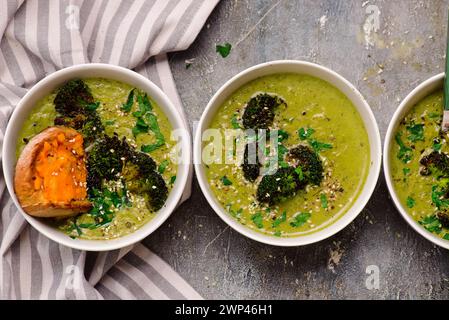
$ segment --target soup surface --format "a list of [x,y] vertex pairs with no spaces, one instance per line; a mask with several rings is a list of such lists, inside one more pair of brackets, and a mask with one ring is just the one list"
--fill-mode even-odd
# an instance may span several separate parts
[[427,230],[449,241],[449,220],[446,216],[449,203],[447,190],[448,186],[449,172],[446,166],[449,162],[447,154],[449,150],[447,142],[447,134],[441,134],[441,126],[443,111],[443,91],[437,91],[416,104],[401,122],[395,134],[395,141],[392,145],[390,161],[392,178],[397,196],[409,214]]
[[[174,142],[170,140],[171,126],[167,118],[157,104],[143,92],[124,83],[102,78],[82,79],[89,89],[96,103],[93,107],[97,113],[104,128],[104,134],[110,137],[117,136],[120,140],[125,139],[128,145],[134,150],[147,154],[155,161],[157,166],[155,170],[159,173],[170,192],[176,177],[177,166],[173,160]],[[118,178],[101,181],[100,191],[89,199],[93,204],[92,210],[70,218],[46,219],[52,225],[71,236],[86,239],[113,239],[131,233],[150,221],[158,213],[148,205],[148,198],[146,194],[129,190],[129,185]],[[16,154],[18,158],[29,140],[47,127],[54,126],[54,121],[58,114],[55,109],[54,99],[59,89],[39,101],[26,121],[18,138]],[[149,98],[145,103],[147,110],[141,111],[141,101]]]
[[[258,94],[265,93],[278,97],[285,103],[276,108],[274,120],[269,129],[278,130],[279,138],[277,158],[279,167],[287,167],[285,153],[298,145],[305,146],[317,154],[322,163],[324,177],[318,185],[309,184],[288,198],[275,204],[264,203],[258,200],[256,196],[263,173],[253,182],[245,179],[240,161],[233,163],[218,161],[205,164],[207,178],[215,196],[228,213],[242,224],[260,232],[275,236],[288,237],[305,235],[319,230],[335,221],[345,213],[359,195],[367,176],[370,164],[370,151],[368,137],[362,119],[349,99],[337,89],[325,81],[310,76],[286,73],[271,75],[259,78],[245,85],[232,94],[219,109],[210,125],[210,129],[218,129],[222,132],[223,146],[228,138],[227,129],[244,128],[242,118],[249,100]],[[213,142],[204,141],[202,151]],[[296,173],[303,175],[295,169]]]

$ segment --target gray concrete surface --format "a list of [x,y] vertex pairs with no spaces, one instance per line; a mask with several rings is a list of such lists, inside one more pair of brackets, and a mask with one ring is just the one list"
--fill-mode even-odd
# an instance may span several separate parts
[[[276,59],[299,59],[318,63],[335,70],[357,86],[373,109],[383,137],[392,114],[400,102],[417,84],[435,74],[442,72],[444,65],[448,1],[436,0],[421,1],[403,0],[380,1],[348,0],[244,0],[223,0],[216,8],[196,41],[187,51],[170,55],[171,64],[180,94],[191,122],[198,120],[209,99],[226,80],[240,71],[255,64]],[[195,180],[192,198],[179,208],[164,225],[146,240],[146,244],[169,263],[205,298],[240,299],[363,299],[446,299],[449,293],[449,252],[433,245],[411,229],[395,209],[390,199],[382,173],[374,195],[365,209],[353,223],[332,238],[307,247],[283,248],[267,246],[245,238],[226,226],[209,206]],[[368,290],[365,284],[367,276],[366,267],[375,264],[380,270],[380,289]],[[215,53],[215,45],[227,41],[234,45],[231,55],[225,60]],[[191,68],[185,69],[185,59],[195,59]],[[380,12],[378,26],[376,23],[377,8],[369,5],[376,5]]]

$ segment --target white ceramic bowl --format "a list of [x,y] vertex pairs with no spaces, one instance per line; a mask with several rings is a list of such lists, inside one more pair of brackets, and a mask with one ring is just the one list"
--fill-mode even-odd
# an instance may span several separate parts
[[24,122],[34,107],[36,102],[69,80],[76,78],[101,77],[125,82],[144,91],[154,99],[168,118],[173,128],[184,128],[183,122],[174,106],[163,92],[154,84],[146,78],[131,70],[116,66],[104,64],[82,64],[60,70],[48,76],[35,85],[20,101],[14,110],[7,127],[2,151],[3,165],[3,170],[8,190],[20,212],[31,225],[47,237],[66,246],[82,250],[93,251],[101,251],[117,249],[136,243],[155,231],[171,214],[177,205],[185,187],[190,166],[191,152],[190,138],[187,129],[184,138],[180,141],[183,152],[178,166],[177,179],[169,195],[165,205],[152,220],[131,234],[113,240],[94,240],[72,239],[65,234],[50,226],[41,219],[30,216],[22,210],[15,194],[13,181],[16,161],[15,154],[17,136]]
[[394,188],[392,179],[390,163],[391,145],[394,140],[394,135],[400,122],[409,112],[411,108],[427,96],[439,89],[443,89],[444,76],[444,72],[423,82],[410,93],[406,97],[401,103],[394,114],[387,131],[384,147],[383,161],[385,177],[389,191],[395,205],[402,216],[414,230],[430,241],[444,248],[449,249],[449,242],[428,231],[423,227],[408,214],[406,208],[401,203]]
[[[323,240],[340,231],[353,221],[366,205],[375,188],[379,176],[381,164],[381,139],[375,118],[369,106],[363,97],[355,87],[340,75],[322,66],[307,62],[299,61],[281,60],[260,64],[243,71],[225,83],[212,98],[203,113],[197,129],[194,141],[194,161],[196,174],[201,188],[210,205],[221,218],[231,227],[242,234],[254,240],[268,244],[282,246],[296,246],[305,245]],[[371,160],[369,172],[365,183],[359,196],[346,213],[334,222],[318,231],[308,235],[288,238],[276,237],[257,232],[241,224],[230,216],[224,209],[218,201],[211,190],[205,174],[204,166],[201,162],[202,146],[201,138],[203,131],[208,128],[212,119],[223,102],[235,91],[247,83],[259,77],[277,73],[294,73],[310,75],[324,80],[336,87],[349,98],[361,116],[369,137]]]

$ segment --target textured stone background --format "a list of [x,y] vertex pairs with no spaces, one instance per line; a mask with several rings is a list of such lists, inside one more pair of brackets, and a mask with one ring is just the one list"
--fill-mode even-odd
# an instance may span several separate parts
[[[373,109],[383,137],[393,113],[401,100],[420,82],[443,71],[444,66],[448,1],[436,0],[416,1],[408,0],[372,1],[356,0],[222,0],[213,13],[196,41],[187,51],[170,55],[171,64],[180,94],[191,122],[199,119],[207,103],[217,89],[229,78],[248,67],[262,62],[279,59],[298,59],[319,63],[332,69],[344,76],[359,89]],[[411,229],[395,209],[391,201],[382,174],[374,195],[365,209],[353,223],[332,238],[307,247],[281,248],[264,245],[248,239],[233,231],[211,210],[195,180],[192,198],[180,207],[163,226],[146,240],[147,245],[178,271],[204,298],[241,299],[340,299],[344,298],[405,299],[413,298],[436,299],[447,298],[449,293],[449,251],[434,246]],[[380,289],[369,291],[365,285],[367,265],[377,265],[380,269]],[[215,53],[215,45],[227,41],[234,45],[231,55],[225,60]],[[364,32],[376,27],[375,13],[369,5],[376,5],[380,12],[378,32]],[[195,59],[191,68],[185,69],[185,59]]]

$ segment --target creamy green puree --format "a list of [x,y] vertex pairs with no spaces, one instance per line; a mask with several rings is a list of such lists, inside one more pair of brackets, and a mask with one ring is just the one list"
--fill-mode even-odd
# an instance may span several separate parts
[[314,145],[314,149],[322,160],[324,171],[324,177],[319,186],[309,185],[294,196],[274,205],[269,206],[258,202],[255,195],[261,176],[253,183],[246,181],[240,164],[214,164],[206,165],[206,174],[213,192],[228,213],[244,225],[252,229],[274,236],[289,237],[306,235],[317,231],[334,222],[346,212],[358,196],[364,184],[370,164],[370,153],[368,137],[362,119],[348,98],[341,92],[327,82],[311,76],[285,73],[272,75],[259,78],[245,85],[233,93],[223,104],[212,121],[210,127],[223,130],[240,127],[245,107],[250,98],[261,92],[277,95],[285,101],[287,106],[281,106],[277,109],[273,124],[270,128],[285,131],[289,137],[281,141],[282,146],[290,149],[301,144],[310,146]]
[[[132,113],[138,110],[138,103],[135,98],[130,112],[123,112],[121,108],[127,102],[128,96],[133,87],[125,83],[102,78],[82,79],[90,90],[95,101],[100,103],[96,110],[105,129],[105,133],[110,136],[117,132],[119,138],[126,137],[127,142],[136,149],[140,151],[142,146],[154,144],[156,140],[155,134],[150,130],[146,133],[140,133],[135,137],[132,131],[136,124],[136,118]],[[152,211],[146,206],[144,196],[137,194],[131,194],[129,203],[118,208],[112,207],[114,214],[111,222],[96,228],[85,228],[81,227],[92,223],[92,216],[88,213],[81,214],[76,217],[48,222],[71,236],[86,239],[110,239],[120,237],[136,230],[152,219],[157,213]],[[175,143],[170,140],[171,126],[167,118],[158,105],[149,97],[152,108],[152,113],[156,116],[160,131],[165,138],[165,143],[155,150],[147,152],[158,165],[158,169],[170,190],[176,178],[177,165],[169,159]],[[26,121],[18,138],[16,154],[18,158],[27,141],[47,127],[52,126],[57,114],[53,103],[57,90],[39,101]],[[141,91],[135,90],[135,96]]]
[[[447,135],[441,133],[441,126],[443,111],[443,92],[440,90],[428,96],[415,105],[401,122],[395,134],[395,141],[391,146],[391,155],[390,160],[392,176],[395,190],[402,204],[413,219],[417,221],[427,230],[449,241],[449,230],[445,221],[445,212],[449,204],[446,194],[448,175],[444,170],[446,155],[449,150],[447,142]],[[432,165],[426,171],[423,159],[430,159],[428,155],[440,157],[442,167],[436,168]]]

